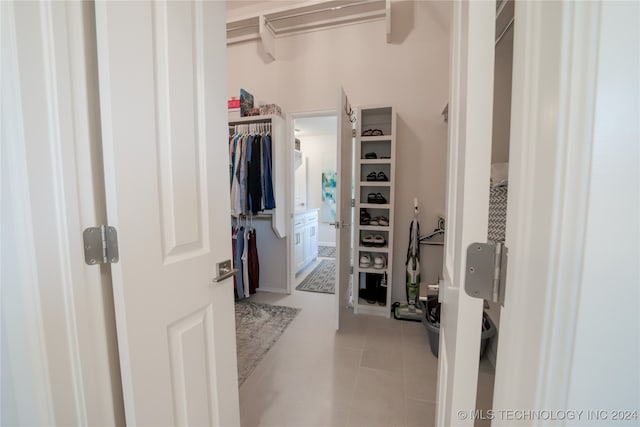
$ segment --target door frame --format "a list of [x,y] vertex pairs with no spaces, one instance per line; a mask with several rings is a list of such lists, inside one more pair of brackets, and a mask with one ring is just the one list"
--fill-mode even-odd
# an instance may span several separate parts
[[[515,5],[514,52],[511,128],[508,215],[506,234],[510,260],[507,275],[507,292],[501,315],[494,397],[494,408],[566,408],[568,404],[572,365],[580,302],[579,296],[583,285],[582,264],[584,260],[585,230],[589,213],[588,205],[596,107],[595,95],[600,43],[598,32],[602,14],[601,4],[593,2],[578,5],[567,2],[520,2]],[[550,121],[549,110],[557,114]],[[532,259],[538,260],[534,266],[529,264]],[[548,208],[541,211],[536,206]]]
[[[612,49],[602,41],[605,9],[617,7],[606,2],[516,2],[515,9],[514,47],[509,172],[509,191],[506,239],[509,255],[505,301],[501,313],[493,409],[569,409],[582,399],[594,396],[576,389],[573,368],[577,357],[585,360],[595,356],[581,352],[576,342],[576,333],[591,321],[580,317],[585,307],[580,295],[594,283],[584,275],[588,234],[600,232],[587,222],[595,210],[588,204],[595,191],[592,179],[593,153],[597,141],[594,128],[598,122],[609,119],[607,108],[600,110],[597,97],[603,47]],[[625,111],[616,124],[630,127],[632,111]],[[616,253],[633,265],[633,255],[618,248]],[[622,37],[613,30],[616,24],[608,21],[609,37]],[[495,418],[494,425],[509,425],[509,420]],[[607,136],[615,138],[625,134],[609,129]],[[617,249],[602,247],[603,252]]]
[[295,233],[294,229],[295,225],[295,167],[294,169],[295,160],[294,156],[295,140],[294,123],[295,119],[313,117],[336,116],[337,111],[329,109],[316,110],[299,112],[294,112],[287,114],[287,133],[290,143],[288,148],[287,165],[288,175],[287,186],[286,190],[288,195],[287,212],[286,218],[288,222],[287,229],[289,239],[287,247],[287,252],[289,271],[287,275],[288,280],[287,287],[287,293],[292,295],[296,281],[295,262],[295,241],[294,237]]

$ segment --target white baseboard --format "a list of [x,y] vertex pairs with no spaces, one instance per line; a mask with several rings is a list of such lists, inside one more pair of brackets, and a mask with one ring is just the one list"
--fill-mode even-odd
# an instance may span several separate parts
[[267,288],[262,287],[255,290],[258,292],[272,293],[283,294],[289,294],[289,292],[285,289],[283,289]]

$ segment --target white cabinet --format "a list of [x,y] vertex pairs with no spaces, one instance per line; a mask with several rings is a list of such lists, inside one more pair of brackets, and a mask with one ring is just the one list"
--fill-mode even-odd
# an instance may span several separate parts
[[294,241],[295,269],[297,273],[317,258],[318,250],[318,214],[317,210],[311,210],[309,211],[299,212],[295,214],[294,223]]
[[396,116],[392,107],[363,107],[359,109],[359,116],[357,120],[355,162],[355,227],[354,292],[356,296],[355,313],[378,315],[388,317],[390,313],[393,255],[396,145]]

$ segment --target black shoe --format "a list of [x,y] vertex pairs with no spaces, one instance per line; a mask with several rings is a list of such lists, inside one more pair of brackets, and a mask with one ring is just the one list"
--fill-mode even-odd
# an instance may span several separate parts
[[383,306],[387,305],[386,304],[387,298],[387,275],[385,272],[380,279],[380,283],[377,290],[377,301],[378,305]]
[[367,303],[372,304],[376,304],[377,300],[378,278],[378,274],[373,274],[365,273],[366,275],[365,281],[366,285],[366,299]]

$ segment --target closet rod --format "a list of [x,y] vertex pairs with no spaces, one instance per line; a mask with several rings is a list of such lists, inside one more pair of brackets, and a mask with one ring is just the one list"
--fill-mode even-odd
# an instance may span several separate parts
[[[232,125],[246,124],[259,123],[267,123],[271,122],[272,118],[258,118],[254,120],[247,120],[245,117],[245,120],[229,120],[228,124],[231,126]],[[248,116],[246,117],[250,117],[252,116]]]

